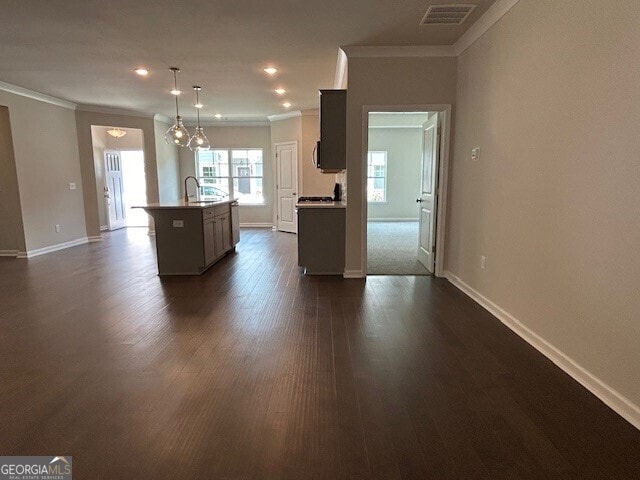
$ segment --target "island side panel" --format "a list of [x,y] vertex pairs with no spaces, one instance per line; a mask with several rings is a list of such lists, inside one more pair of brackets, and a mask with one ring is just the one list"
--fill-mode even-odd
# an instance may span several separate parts
[[204,270],[205,264],[203,242],[203,221],[201,209],[158,209],[153,212],[156,231],[156,243],[159,275],[199,274]]

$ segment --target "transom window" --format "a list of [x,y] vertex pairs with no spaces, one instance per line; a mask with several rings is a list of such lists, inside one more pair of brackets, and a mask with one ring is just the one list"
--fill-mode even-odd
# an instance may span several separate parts
[[367,187],[367,200],[371,203],[375,203],[386,202],[387,172],[387,151],[369,151],[368,156]]
[[212,199],[228,194],[233,197],[237,197],[240,204],[264,204],[263,185],[263,149],[212,149],[207,151],[198,151],[196,155],[196,167],[198,179],[201,185],[200,192],[201,198],[205,200]]

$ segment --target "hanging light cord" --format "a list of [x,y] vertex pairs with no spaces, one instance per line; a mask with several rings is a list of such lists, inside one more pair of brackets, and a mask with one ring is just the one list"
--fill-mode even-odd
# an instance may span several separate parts
[[[177,70],[175,69],[173,69],[174,81],[174,91],[177,91]],[[176,117],[179,117],[178,102],[178,95],[174,95],[175,99],[176,111]]]
[[[200,108],[196,108],[197,114],[197,120],[198,130],[200,127],[200,119],[199,114]],[[196,89],[196,105],[199,105],[199,89]]]

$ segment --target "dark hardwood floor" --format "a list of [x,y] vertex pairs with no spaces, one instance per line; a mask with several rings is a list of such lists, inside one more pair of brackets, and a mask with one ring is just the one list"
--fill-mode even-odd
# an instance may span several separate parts
[[640,479],[640,433],[448,282],[430,277],[371,277],[367,281],[303,276],[296,264],[295,236],[266,230],[243,230],[239,250],[199,277],[157,278],[153,241],[140,230],[109,233],[102,243],[81,246],[28,260],[0,259],[0,455],[72,455],[76,479],[494,479]]

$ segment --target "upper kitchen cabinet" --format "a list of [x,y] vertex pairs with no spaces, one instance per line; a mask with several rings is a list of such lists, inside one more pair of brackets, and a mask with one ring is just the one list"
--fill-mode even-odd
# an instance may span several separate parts
[[347,90],[320,90],[320,140],[317,145],[317,167],[326,173],[335,173],[346,169],[346,108]]

